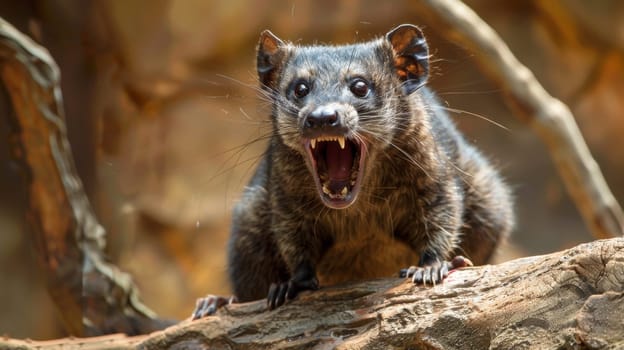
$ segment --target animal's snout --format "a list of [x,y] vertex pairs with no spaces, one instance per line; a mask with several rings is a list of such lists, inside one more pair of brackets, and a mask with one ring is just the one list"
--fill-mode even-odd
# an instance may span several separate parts
[[339,112],[335,107],[330,105],[331,106],[321,106],[317,108],[307,115],[304,122],[304,127],[313,129],[324,128],[329,128],[339,126],[340,124]]

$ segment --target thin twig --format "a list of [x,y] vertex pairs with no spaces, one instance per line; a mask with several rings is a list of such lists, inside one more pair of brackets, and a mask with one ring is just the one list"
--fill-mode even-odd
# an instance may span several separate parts
[[482,68],[494,78],[505,90],[508,104],[514,109],[520,112],[524,119],[542,139],[547,146],[551,156],[568,191],[593,236],[598,239],[624,235],[624,216],[620,206],[611,192],[597,164],[593,158],[581,134],[570,109],[563,103],[549,94],[540,84],[530,70],[520,63],[496,32],[465,4],[458,0],[426,0],[417,8],[427,13],[426,18],[434,18],[446,23],[446,33],[477,53],[476,57]]

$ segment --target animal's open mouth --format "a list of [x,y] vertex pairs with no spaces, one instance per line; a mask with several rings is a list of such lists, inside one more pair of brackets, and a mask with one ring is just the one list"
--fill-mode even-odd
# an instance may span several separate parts
[[356,199],[360,189],[366,153],[366,145],[360,141],[342,136],[322,136],[304,140],[304,146],[307,152],[312,167],[311,171],[313,176],[320,196],[325,205],[331,208],[340,209],[350,206]]

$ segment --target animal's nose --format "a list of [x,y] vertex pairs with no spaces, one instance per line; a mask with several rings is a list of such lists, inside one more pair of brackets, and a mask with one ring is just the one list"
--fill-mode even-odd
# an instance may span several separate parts
[[304,126],[307,128],[312,128],[331,127],[339,125],[338,111],[332,107],[324,106],[315,109],[315,110],[308,114],[304,122]]

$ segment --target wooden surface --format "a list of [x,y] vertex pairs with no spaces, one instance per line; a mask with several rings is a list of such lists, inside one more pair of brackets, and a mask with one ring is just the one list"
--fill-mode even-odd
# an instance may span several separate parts
[[196,321],[186,321],[162,331],[145,336],[129,337],[117,335],[85,339],[65,339],[46,342],[0,340],[0,349],[62,349],[61,345],[92,349],[292,349],[304,348],[373,349],[510,349],[514,348],[551,349],[595,349],[624,347],[624,238],[615,238],[581,245],[568,250],[548,255],[518,259],[501,264],[469,268],[452,273],[444,283],[431,288],[415,286],[403,279],[392,278],[333,287],[304,293],[296,300],[274,311],[266,311],[265,301],[226,306],[217,315]]

